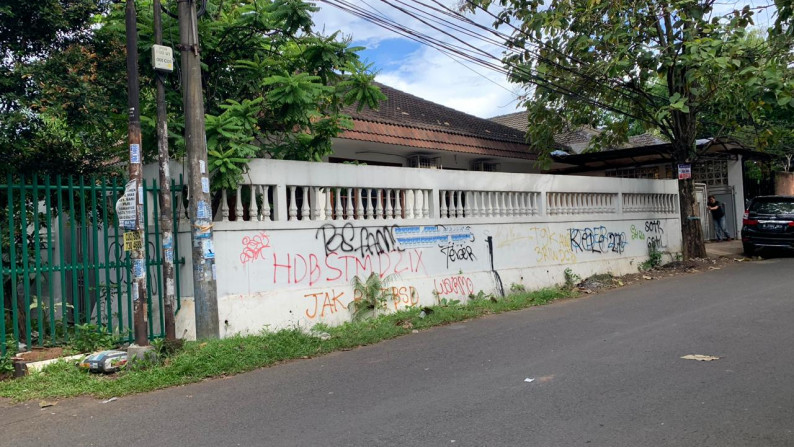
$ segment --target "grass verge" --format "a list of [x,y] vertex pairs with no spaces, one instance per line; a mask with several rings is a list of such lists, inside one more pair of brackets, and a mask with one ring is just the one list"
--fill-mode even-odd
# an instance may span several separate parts
[[58,362],[39,372],[20,379],[0,382],[0,396],[18,401],[49,398],[62,398],[86,395],[102,398],[127,395],[197,382],[209,378],[232,375],[292,359],[306,358],[375,343],[419,330],[474,318],[485,315],[510,311],[543,304],[559,299],[576,296],[576,291],[554,288],[530,292],[518,292],[497,300],[487,298],[470,300],[465,304],[406,309],[374,319],[346,323],[337,327],[317,326],[314,332],[323,331],[331,336],[324,339],[297,329],[269,332],[248,336],[239,336],[218,340],[186,343],[183,349],[159,364],[139,369],[130,369],[111,375],[90,374],[75,367],[73,363]]

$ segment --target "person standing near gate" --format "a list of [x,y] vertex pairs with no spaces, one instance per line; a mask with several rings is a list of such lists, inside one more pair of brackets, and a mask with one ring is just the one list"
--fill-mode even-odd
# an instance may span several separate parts
[[724,204],[717,201],[713,195],[708,197],[708,207],[712,215],[712,219],[714,223],[715,233],[715,237],[717,241],[725,240],[724,241],[732,240],[725,228],[726,222],[726,218]]

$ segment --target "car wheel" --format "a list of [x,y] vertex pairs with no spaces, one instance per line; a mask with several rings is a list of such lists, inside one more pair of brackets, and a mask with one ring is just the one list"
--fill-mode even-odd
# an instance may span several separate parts
[[755,253],[756,249],[754,245],[749,243],[743,243],[743,251],[745,256],[753,256]]

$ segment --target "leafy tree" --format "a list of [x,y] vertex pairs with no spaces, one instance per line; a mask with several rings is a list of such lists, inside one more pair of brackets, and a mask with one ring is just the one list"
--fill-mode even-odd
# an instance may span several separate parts
[[123,39],[119,42],[92,31],[94,16],[107,12],[110,2],[106,0],[46,0],[34,2],[8,0],[0,8],[0,90],[0,160],[4,173],[46,172],[56,174],[74,174],[95,172],[108,166],[119,144],[121,132],[126,132],[125,107],[119,101],[127,96],[124,78],[106,68],[124,64]]
[[[268,155],[277,158],[319,160],[331,152],[331,139],[349,125],[349,119],[341,110],[350,104],[375,108],[384,97],[372,83],[375,75],[360,61],[349,41],[335,34],[326,37],[311,30],[314,5],[298,0],[243,0],[232,2],[209,0],[198,29],[201,44],[208,146],[214,189],[238,185],[250,158]],[[0,107],[0,143],[4,160],[15,167],[24,164],[30,172],[87,173],[106,169],[109,162],[126,160],[126,88],[124,3],[105,0],[47,0],[39,3],[16,0],[0,7],[0,42],[5,52],[0,81],[5,92]],[[139,63],[144,156],[150,161],[156,158],[154,72],[150,67],[153,38],[152,0],[138,0]],[[171,150],[178,157],[184,152],[182,103],[178,72],[166,76]],[[178,25],[175,18],[163,16],[164,44],[174,48],[178,66]],[[26,29],[18,20],[43,20],[40,31]],[[175,10],[176,2],[169,1],[164,3]]]
[[[596,0],[550,0],[547,5],[541,0],[475,0],[468,3],[471,8],[500,5],[495,26],[512,27],[514,31],[506,43],[510,48],[504,59],[511,81],[527,85],[526,104],[529,114],[529,137],[533,147],[547,155],[553,146],[553,136],[569,126],[588,125],[601,128],[605,131],[591,142],[593,150],[625,141],[632,121],[642,121],[647,129],[655,129],[672,143],[675,163],[693,163],[698,157],[695,141],[703,111],[715,103],[729,104],[732,96],[754,99],[744,106],[753,115],[767,104],[777,103],[790,108],[793,84],[783,56],[769,52],[770,47],[753,47],[745,37],[752,24],[754,10],[747,6],[720,17],[714,10],[715,0],[620,0],[607,2]],[[691,179],[678,182],[685,257],[704,256],[705,249],[699,223],[689,217],[694,214],[694,187]],[[731,117],[719,126],[725,130],[732,121]],[[714,118],[723,119],[724,115],[715,113]]]

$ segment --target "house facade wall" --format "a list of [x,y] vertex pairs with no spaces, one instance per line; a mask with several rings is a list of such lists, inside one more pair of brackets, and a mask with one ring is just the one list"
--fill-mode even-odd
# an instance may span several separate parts
[[[653,242],[671,257],[682,250],[676,182],[587,177],[471,172],[258,160],[252,163],[247,182],[236,191],[227,191],[215,212],[213,230],[221,336],[288,327],[309,328],[318,323],[338,324],[351,319],[351,303],[359,298],[350,283],[355,276],[364,279],[373,273],[387,281],[392,297],[386,302],[388,312],[412,306],[436,305],[443,299],[468,300],[470,295],[507,293],[513,285],[535,289],[564,282],[566,268],[583,278],[596,273],[633,273],[648,256],[648,245]],[[181,312],[177,315],[178,333],[190,339],[195,333],[190,275],[183,275]],[[189,222],[181,222],[180,246],[190,247]],[[193,271],[189,258],[182,271]]]

